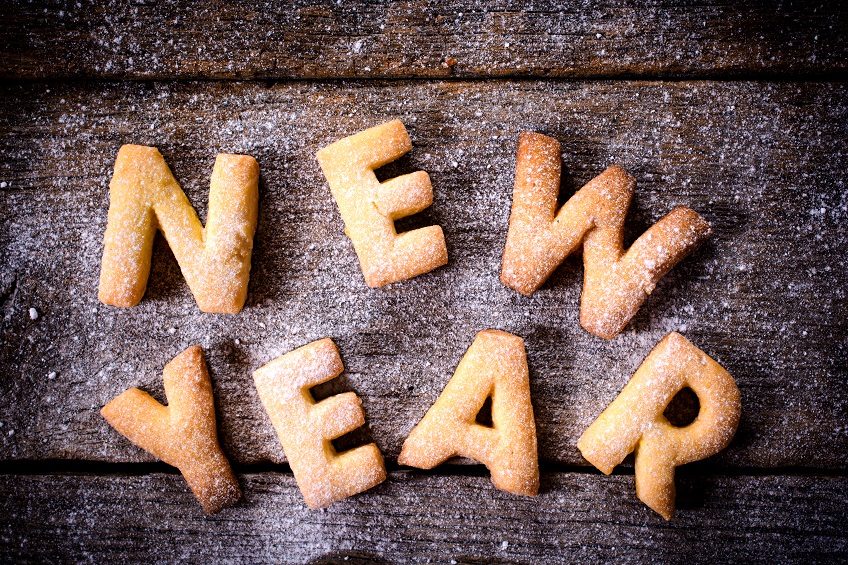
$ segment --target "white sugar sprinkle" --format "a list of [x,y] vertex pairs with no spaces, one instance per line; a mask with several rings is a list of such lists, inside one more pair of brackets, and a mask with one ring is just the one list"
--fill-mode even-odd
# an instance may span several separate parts
[[34,308],[29,308],[28,314],[29,313],[30,320],[37,320],[39,316],[39,315],[38,311]]

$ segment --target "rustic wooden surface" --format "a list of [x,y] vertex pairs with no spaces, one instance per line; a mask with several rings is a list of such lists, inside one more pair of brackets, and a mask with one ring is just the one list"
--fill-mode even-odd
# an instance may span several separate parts
[[[489,3],[465,9],[438,3],[358,3],[322,7],[251,4],[173,7],[165,2],[76,6],[76,2],[7,3],[0,7],[0,490],[0,551],[14,560],[141,560],[165,548],[167,559],[329,562],[356,560],[560,561],[824,560],[846,559],[846,462],[848,455],[847,203],[848,105],[846,71],[846,12],[837,6],[700,3],[635,5],[620,1],[567,8]],[[623,165],[639,183],[627,223],[628,243],[677,204],[693,207],[713,224],[714,237],[666,277],[628,328],[610,343],[581,330],[578,318],[582,266],[571,257],[536,295],[524,298],[497,281],[512,188],[517,134],[526,128],[554,136],[563,144],[564,198],[611,163]],[[204,220],[211,167],[218,152],[251,153],[261,164],[260,215],[247,308],[235,317],[200,313],[164,240],[158,237],[148,293],[136,309],[117,309],[97,303],[96,290],[113,159],[122,143],[157,145]],[[628,465],[612,478],[593,473],[574,446],[579,435],[614,397],[655,343],[671,329],[683,333],[732,372],[743,394],[741,430],[725,452],[681,471],[681,514],[668,525],[636,500]],[[403,440],[441,391],[477,331],[493,326],[526,339],[544,479],[539,500],[520,499],[495,491],[479,466],[446,466],[429,473],[399,471],[395,460]],[[351,389],[362,397],[369,428],[338,442],[342,447],[373,438],[387,457],[391,479],[377,490],[317,513],[306,512],[252,384],[251,371],[282,353],[324,336],[337,341],[347,371],[321,394]],[[432,176],[435,204],[399,228],[439,224],[445,232],[451,261],[435,272],[378,290],[367,288],[313,153],[329,142],[392,118],[405,121],[414,150],[379,173],[382,179],[423,168]],[[192,343],[204,346],[215,388],[221,440],[246,489],[241,505],[214,519],[204,519],[181,478],[114,433],[97,413],[103,404],[130,386],[140,386],[162,400],[161,369]],[[298,80],[208,81],[237,77]]]
[[0,534],[7,560],[143,562],[168,560],[333,563],[392,562],[396,563],[633,562],[689,563],[704,560],[708,548],[710,562],[836,562],[848,559],[848,543],[843,529],[848,515],[848,480],[844,477],[750,476],[688,476],[680,480],[679,509],[674,521],[666,522],[633,497],[633,477],[565,473],[543,474],[540,495],[534,499],[509,495],[493,488],[487,477],[454,475],[442,476],[398,472],[373,490],[316,513],[305,508],[292,476],[278,473],[247,474],[241,477],[245,500],[213,517],[205,517],[177,474],[0,476],[0,496],[9,503],[0,506]]
[[448,2],[437,0],[326,2],[297,1],[283,4],[261,0],[230,2],[128,0],[28,2],[12,0],[0,6],[0,45],[5,56],[0,62],[0,77],[27,78],[159,79],[164,78],[422,78],[531,76],[538,77],[727,77],[742,78],[784,76],[845,79],[848,68],[848,13],[839,2],[796,2],[741,0],[698,1],[614,0],[569,2],[512,0],[477,2]]

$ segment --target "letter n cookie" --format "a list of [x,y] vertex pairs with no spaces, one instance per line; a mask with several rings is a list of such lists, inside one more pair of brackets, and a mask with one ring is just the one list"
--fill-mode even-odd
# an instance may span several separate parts
[[315,403],[309,388],[330,380],[342,373],[343,367],[337,348],[331,339],[323,339],[302,347],[278,358],[254,372],[254,382],[261,401],[276,431],[301,492],[308,506],[312,509],[325,507],[332,503],[368,489],[384,481],[386,477],[383,459],[376,445],[372,443],[338,454],[330,441],[363,425],[365,421],[360,399],[353,391],[337,395]]
[[124,307],[136,306],[144,294],[149,276],[155,231],[162,231],[201,311],[216,313],[235,313],[241,310],[246,299],[254,234],[257,220],[259,168],[255,158],[244,155],[218,154],[212,173],[207,222],[205,228],[156,147],[125,145],[119,150],[110,187],[110,203],[101,268],[99,299],[105,304]]
[[393,221],[422,211],[433,203],[433,193],[428,173],[421,171],[400,176],[380,183],[373,170],[401,157],[411,149],[411,141],[403,124],[397,119],[343,139],[317,152],[317,158],[338,206],[345,225],[345,231],[354,245],[366,283],[372,288],[411,278],[430,271],[447,263],[447,250],[441,226],[430,226],[398,234]]

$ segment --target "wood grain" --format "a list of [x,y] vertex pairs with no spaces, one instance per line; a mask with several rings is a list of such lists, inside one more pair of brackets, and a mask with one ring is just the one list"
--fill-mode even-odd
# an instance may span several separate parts
[[[333,337],[347,369],[338,387],[361,395],[372,436],[391,462],[406,436],[439,394],[478,330],[498,327],[526,338],[541,459],[556,464],[586,465],[574,446],[579,435],[616,395],[647,353],[670,330],[680,331],[729,370],[742,389],[743,419],[735,441],[713,460],[720,467],[798,466],[845,469],[848,440],[843,417],[848,410],[846,306],[848,85],[786,83],[489,81],[485,82],[380,82],[275,84],[220,82],[6,84],[0,97],[0,275],[2,303],[0,365],[0,460],[63,458],[147,462],[151,458],[112,431],[98,413],[101,406],[130,386],[141,386],[162,400],[161,369],[192,343],[204,346],[214,384],[223,447],[235,462],[283,461],[283,455],[252,384],[251,371],[281,354],[318,338]],[[584,332],[578,324],[581,264],[573,257],[532,297],[522,297],[497,281],[511,198],[517,134],[525,128],[551,135],[563,143],[565,196],[613,163],[623,165],[639,182],[626,229],[628,243],[677,204],[692,207],[711,221],[715,234],[706,246],[671,271],[625,332],[609,343]],[[129,310],[106,307],[95,298],[111,168],[122,143],[156,144],[204,219],[210,171],[218,151],[255,155],[262,169],[260,215],[247,306],[240,315],[226,316],[199,313],[167,245],[157,243],[150,286],[140,305]],[[430,173],[436,195],[432,208],[399,226],[441,225],[447,238],[450,264],[432,273],[375,291],[367,288],[313,154],[324,144],[395,117],[407,123],[415,147],[408,156],[380,172],[382,179],[422,168]]]
[[121,0],[98,2],[12,0],[0,6],[0,77],[29,79],[72,78],[147,79],[178,78],[430,78],[513,77],[765,78],[774,77],[844,79],[848,68],[848,13],[839,2],[788,2],[747,0],[673,1],[616,1],[564,3],[548,1],[494,0],[461,3],[432,0],[393,2],[361,0],[334,3],[245,1],[237,2],[166,2]]
[[506,494],[493,488],[485,476],[437,476],[394,472],[382,486],[319,511],[308,511],[290,474],[265,473],[240,476],[245,500],[213,517],[205,517],[178,474],[152,474],[140,476],[46,475],[0,476],[0,550],[6,559],[17,562],[72,561],[114,562],[165,561],[247,561],[299,563],[419,563],[430,562],[487,563],[646,562],[833,562],[848,559],[848,536],[844,527],[848,514],[848,479],[841,477],[749,476],[688,476],[679,480],[678,514],[668,523],[636,500],[632,476],[605,477],[592,474],[544,474],[541,494],[534,499]]

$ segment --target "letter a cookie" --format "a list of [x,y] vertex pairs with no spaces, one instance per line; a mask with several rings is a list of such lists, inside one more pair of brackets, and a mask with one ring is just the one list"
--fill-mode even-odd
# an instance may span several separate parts
[[[674,467],[711,456],[726,447],[735,434],[741,413],[740,393],[733,378],[716,362],[678,333],[672,332],[660,341],[637,370],[620,394],[584,433],[577,445],[584,457],[607,475],[631,452],[635,450],[635,478],[638,498],[665,518],[670,520],[675,510]],[[696,419],[686,427],[675,427],[662,414],[677,393],[685,387],[691,388],[699,398],[700,411]]]
[[[503,331],[488,330],[478,333],[441,395],[406,439],[398,460],[400,464],[429,469],[454,456],[468,457],[481,462],[489,468],[493,484],[499,489],[516,494],[536,496],[539,486],[539,479],[536,432],[529,387],[529,374],[523,340],[519,337]],[[492,428],[476,423],[476,417],[486,400],[490,395],[492,399]]]
[[582,244],[584,260],[584,279],[580,316],[581,324],[587,331],[607,339],[615,337],[636,313],[658,282],[670,269],[707,239],[711,233],[710,226],[700,215],[685,206],[676,208],[645,232],[625,253],[623,249],[623,226],[636,181],[621,168],[612,166],[584,186],[557,211],[561,164],[559,141],[537,133],[523,132],[519,140],[513,201],[501,275],[502,283],[526,295],[532,294],[540,287],[562,261]]
[[124,307],[136,306],[144,294],[149,276],[155,231],[162,230],[201,311],[216,313],[235,313],[241,310],[246,299],[254,234],[257,220],[259,166],[251,156],[218,154],[212,173],[207,224],[205,228],[156,147],[125,145],[119,150],[110,187],[110,202],[100,277],[99,300],[105,304]]
[[132,442],[167,463],[178,468],[206,512],[212,514],[235,503],[242,496],[238,484],[229,464],[218,443],[215,418],[213,392],[202,350],[199,346],[192,346],[175,358],[164,368],[164,386],[169,405],[164,407],[148,394],[136,388],[128,389],[103,407],[101,414],[113,428]]
[[379,183],[373,170],[395,160],[411,150],[411,141],[403,124],[397,119],[343,139],[317,152],[317,158],[345,223],[345,231],[353,243],[367,285],[373,288],[414,277],[432,270],[447,263],[447,250],[441,227],[431,226],[397,234],[394,224],[395,220],[420,212],[432,204],[433,194],[428,173],[421,171],[404,175]]
[[301,492],[309,508],[317,509],[366,490],[384,481],[386,477],[384,462],[377,446],[372,443],[337,454],[330,441],[363,425],[365,421],[360,399],[352,392],[336,395],[316,403],[310,392],[310,388],[338,376],[344,369],[335,344],[329,339],[322,339],[295,350],[271,362],[254,372],[254,380],[257,391],[276,431]]

